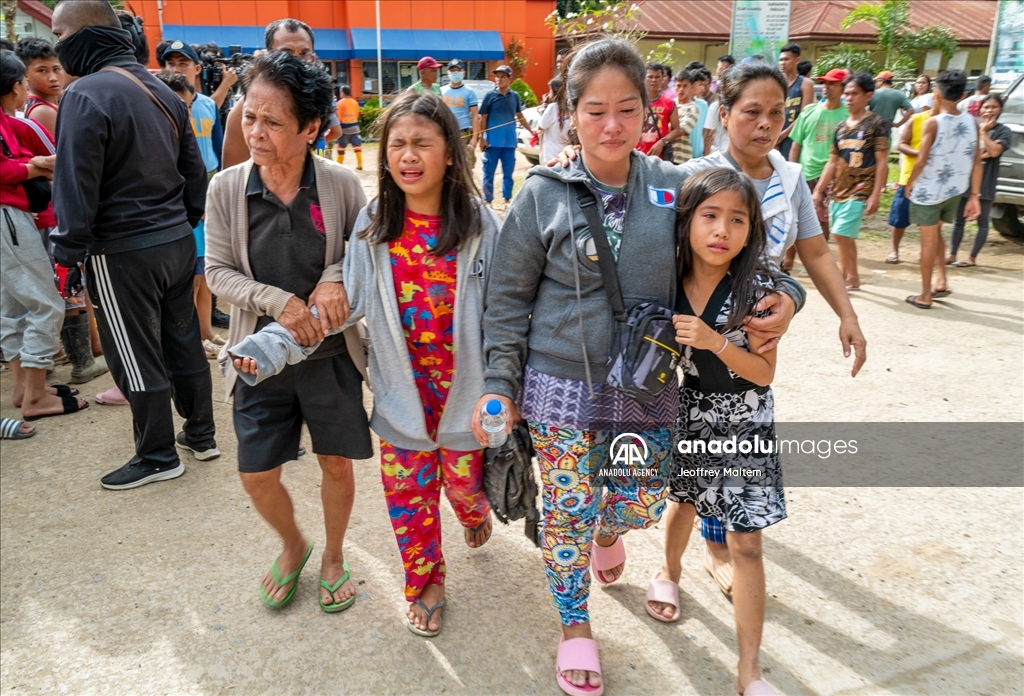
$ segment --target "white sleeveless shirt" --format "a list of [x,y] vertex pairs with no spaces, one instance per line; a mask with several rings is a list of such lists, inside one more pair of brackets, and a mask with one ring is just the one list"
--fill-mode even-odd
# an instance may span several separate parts
[[924,168],[915,183],[911,197],[911,202],[922,205],[935,205],[954,197],[962,196],[969,188],[978,140],[978,130],[974,117],[967,112],[959,114],[936,114],[930,118],[937,123],[938,131]]

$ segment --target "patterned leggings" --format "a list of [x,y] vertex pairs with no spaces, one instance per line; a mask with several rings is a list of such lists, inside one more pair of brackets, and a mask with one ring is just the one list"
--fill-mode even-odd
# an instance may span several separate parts
[[602,465],[608,464],[609,433],[560,428],[530,421],[529,429],[540,463],[544,519],[542,546],[549,586],[563,625],[572,626],[590,621],[587,607],[590,585],[590,548],[596,527],[604,536],[650,527],[660,519],[666,503],[668,474],[671,466],[671,434],[667,427],[640,433],[652,451],[648,464],[662,473],[639,484],[628,479],[613,479],[595,486],[593,476]]
[[381,440],[381,474],[388,511],[402,558],[406,576],[405,597],[411,603],[418,598],[427,584],[444,584],[445,566],[441,545],[440,496],[442,485],[457,517],[464,527],[474,528],[484,522],[491,512],[482,488],[483,450],[460,452],[442,449],[424,452],[401,449]]

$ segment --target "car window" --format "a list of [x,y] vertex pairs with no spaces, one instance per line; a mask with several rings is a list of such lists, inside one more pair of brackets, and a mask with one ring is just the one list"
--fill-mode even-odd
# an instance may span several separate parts
[[1003,94],[1004,102],[1003,112],[1000,121],[1004,123],[1009,123],[1020,124],[1024,123],[1024,80],[1018,80],[1007,93]]

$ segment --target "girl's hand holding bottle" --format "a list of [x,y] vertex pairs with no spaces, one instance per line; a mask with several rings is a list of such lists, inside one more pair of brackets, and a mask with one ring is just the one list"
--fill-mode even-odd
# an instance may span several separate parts
[[481,413],[485,405],[492,400],[496,400],[502,403],[508,415],[506,426],[506,433],[511,434],[513,424],[520,420],[520,416],[517,408],[513,401],[504,396],[493,394],[486,394],[479,399],[474,408],[474,413],[471,425],[471,429],[474,435],[481,446],[485,448],[489,446],[489,438],[487,432],[483,429],[481,419]]

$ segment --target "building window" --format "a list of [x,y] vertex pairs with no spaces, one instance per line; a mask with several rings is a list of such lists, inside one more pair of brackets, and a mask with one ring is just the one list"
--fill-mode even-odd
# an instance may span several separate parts
[[467,72],[466,79],[473,80],[489,80],[487,62],[483,61],[467,61]]

